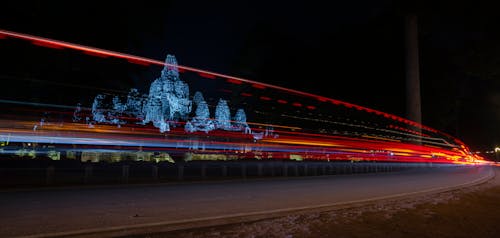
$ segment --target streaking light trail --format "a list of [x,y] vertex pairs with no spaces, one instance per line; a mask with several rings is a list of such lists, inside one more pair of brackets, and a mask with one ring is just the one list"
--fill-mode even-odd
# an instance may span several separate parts
[[[254,98],[260,103],[272,105],[272,111],[254,109],[253,113],[261,115],[265,118],[274,114],[278,115],[279,121],[246,121],[246,116],[242,113],[235,115],[234,119],[229,116],[229,108],[225,100],[220,100],[215,111],[222,115],[225,109],[228,113],[225,119],[211,118],[206,101],[201,100],[197,102],[199,109],[194,117],[191,109],[185,109],[185,116],[193,120],[176,121],[170,118],[157,120],[173,127],[159,132],[146,123],[153,121],[152,119],[140,125],[138,117],[124,116],[113,116],[116,122],[124,122],[112,124],[109,120],[95,120],[96,111],[101,116],[110,115],[112,111],[121,111],[120,106],[124,107],[118,97],[114,97],[115,105],[112,109],[99,109],[97,101],[90,107],[80,107],[74,113],[74,117],[89,118],[90,114],[94,114],[94,121],[85,123],[64,122],[59,124],[33,120],[28,116],[22,117],[20,112],[28,111],[34,107],[50,108],[60,115],[67,114],[74,106],[0,99],[0,103],[14,105],[10,110],[11,114],[0,120],[0,140],[8,143],[31,143],[64,145],[57,150],[73,150],[80,151],[91,149],[102,151],[141,150],[167,151],[181,154],[195,152],[207,154],[229,154],[241,159],[255,158],[289,159],[298,157],[310,160],[352,160],[408,162],[473,163],[483,162],[480,156],[471,154],[463,142],[444,133],[401,117],[361,106],[292,89],[190,67],[123,53],[8,31],[0,30],[0,39],[14,38],[29,41],[35,45],[59,50],[64,49],[76,50],[88,55],[104,58],[113,58],[124,59],[131,63],[147,66],[152,65],[175,68],[177,71],[162,71],[162,76],[170,73],[179,76],[179,72],[193,72],[204,78],[215,79],[230,86],[217,90],[239,96],[243,101]],[[385,125],[348,119],[342,121],[328,118],[321,114],[323,102],[332,107],[339,107],[356,113],[371,114],[370,118],[376,117],[391,122]],[[162,94],[165,86],[158,87],[159,94],[150,98],[147,105],[157,114],[166,113],[160,104],[156,105],[156,98],[167,97],[171,95]],[[240,122],[244,116],[244,122],[253,127],[237,133],[231,126]],[[184,87],[186,107],[191,107],[189,88],[177,80],[177,87]],[[325,125],[319,133],[307,127],[311,125]],[[290,107],[283,112],[274,112],[275,107]],[[207,125],[214,126],[210,129],[202,130],[192,129]],[[281,94],[269,94],[269,89],[278,90]],[[341,128],[333,133],[325,130],[332,128]],[[245,89],[240,91],[230,90],[237,87]],[[293,114],[302,109],[302,115]],[[421,128],[425,133],[420,132],[414,128]],[[289,124],[293,120],[301,123]],[[423,144],[415,144],[414,141],[419,141]],[[104,96],[95,98],[104,100]],[[135,99],[129,94],[128,99]],[[261,95],[262,90],[267,94]]]
[[[135,64],[145,65],[174,66],[178,67],[180,71],[188,71],[197,73],[204,77],[213,79],[220,78],[236,84],[248,83],[255,88],[272,88],[294,94],[316,99],[322,102],[330,102],[337,105],[342,105],[349,108],[354,108],[358,110],[376,114],[420,128],[441,134],[450,137],[450,135],[444,133],[410,120],[394,115],[346,102],[296,90],[274,85],[251,80],[218,73],[182,65],[171,65],[165,62],[138,56],[92,47],[56,40],[20,33],[0,29],[0,39],[5,39],[9,37],[26,40],[40,46],[58,49],[71,49],[81,51],[87,54],[96,56],[120,58]],[[278,100],[279,103],[286,103],[286,100]]]

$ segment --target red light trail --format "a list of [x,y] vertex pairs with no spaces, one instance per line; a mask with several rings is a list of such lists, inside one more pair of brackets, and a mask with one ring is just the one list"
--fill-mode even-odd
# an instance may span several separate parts
[[[399,122],[452,138],[461,148],[460,152],[429,146],[416,145],[402,143],[396,140],[369,135],[363,135],[364,139],[355,139],[342,136],[324,137],[318,134],[312,134],[293,132],[302,128],[279,125],[275,125],[253,122],[247,124],[258,126],[271,126],[281,129],[279,138],[266,137],[257,143],[250,144],[237,141],[249,139],[229,133],[211,133],[215,141],[205,141],[215,151],[245,147],[271,152],[278,152],[285,156],[291,153],[297,153],[307,155],[314,159],[320,159],[323,154],[336,154],[338,158],[345,159],[353,157],[359,157],[368,160],[383,160],[390,159],[387,155],[387,150],[402,161],[442,161],[463,162],[461,159],[480,161],[480,157],[468,155],[463,142],[447,134],[401,117],[361,106],[309,93],[274,85],[181,65],[172,65],[165,62],[138,56],[40,37],[8,31],[0,30],[0,39],[16,38],[28,41],[35,45],[59,50],[64,49],[76,50],[88,55],[105,58],[109,57],[123,59],[131,63],[147,66],[153,65],[177,67],[180,72],[193,72],[204,78],[213,79],[222,79],[229,83],[237,85],[248,84],[252,88],[261,90],[274,89],[290,94],[298,95],[316,100],[322,103],[329,103],[377,115],[394,121]],[[123,146],[133,146],[160,147],[177,148],[179,143],[190,143],[189,140],[181,139],[186,135],[178,131],[171,136],[178,137],[163,145],[155,139],[136,138],[137,135],[148,135],[152,131],[147,128],[133,127],[134,131],[126,131],[132,127],[116,128],[112,129],[101,126],[94,129],[89,129],[73,124],[68,127],[46,127],[34,134],[34,129],[30,128],[35,122],[27,123],[31,126],[26,126],[25,122],[20,122],[22,126],[17,126],[24,129],[9,130],[2,130],[3,135],[15,135],[20,143],[32,136],[41,140],[55,140],[63,133],[67,141],[62,143],[76,142],[82,144],[86,143],[107,146],[113,141],[130,141]],[[423,138],[431,136],[418,131],[396,126],[390,125],[389,128],[413,134]],[[293,99],[289,105],[299,108],[304,106],[310,110],[316,110],[316,106],[298,102]],[[272,101],[272,97],[262,96],[256,96],[262,101]],[[280,99],[273,99],[280,104],[288,104],[288,100]],[[239,94],[244,97],[254,97],[252,93],[243,92]],[[232,142],[216,142],[222,138],[235,140]],[[89,133],[98,133],[102,136],[89,136]],[[58,105],[44,105],[52,107]],[[436,160],[435,156],[443,160]],[[224,89],[227,93],[232,91]],[[350,156],[340,156],[342,154]]]
[[[220,78],[232,83],[237,84],[247,83],[256,88],[272,88],[289,93],[311,98],[314,98],[321,102],[330,102],[337,105],[342,105],[349,108],[353,107],[357,109],[391,118],[395,120],[400,120],[406,124],[437,133],[450,137],[450,135],[444,133],[416,122],[411,121],[401,117],[361,106],[309,93],[274,85],[228,75],[218,73],[187,66],[177,65],[178,69],[181,71],[188,71],[198,73],[200,76],[211,79]],[[35,44],[41,46],[60,49],[66,48],[81,51],[89,55],[104,57],[112,57],[124,59],[130,62],[143,65],[175,66],[161,61],[133,55],[92,47],[56,40],[20,33],[0,29],[0,39],[5,39],[9,37],[26,40],[30,41]]]

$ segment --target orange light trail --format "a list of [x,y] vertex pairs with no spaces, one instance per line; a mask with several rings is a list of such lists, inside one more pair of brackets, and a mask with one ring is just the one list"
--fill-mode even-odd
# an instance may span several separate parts
[[[257,143],[252,143],[249,147],[264,148],[268,151],[281,153],[312,150],[311,154],[317,159],[324,159],[325,154],[317,151],[322,150],[328,153],[346,152],[353,153],[356,158],[388,160],[387,152],[399,157],[401,161],[421,161],[422,158],[431,161],[452,161],[461,163],[464,158],[469,161],[481,161],[479,156],[470,156],[463,142],[447,134],[401,117],[361,106],[317,95],[283,87],[213,72],[182,65],[172,65],[165,62],[138,56],[40,37],[8,31],[0,30],[0,39],[16,38],[29,41],[34,45],[56,49],[69,49],[76,50],[88,55],[106,58],[110,57],[124,59],[132,63],[142,65],[176,66],[180,72],[188,71],[196,73],[202,77],[212,79],[222,79],[229,83],[239,85],[246,83],[256,89],[265,89],[270,88],[301,96],[312,98],[322,103],[330,103],[343,106],[355,110],[371,113],[399,122],[417,127],[452,138],[462,147],[455,150],[446,150],[441,148],[403,143],[398,140],[366,135],[360,136],[368,139],[352,138],[340,136],[326,136],[318,134],[310,134],[293,131],[302,129],[298,127],[251,122],[247,122],[249,125],[266,126],[283,129],[292,130],[280,133],[280,138],[265,138]],[[155,133],[150,129],[131,126],[119,128],[101,125],[94,128],[75,124],[69,124],[63,127],[52,125],[46,125],[37,132],[30,128],[37,122],[29,122],[19,129],[0,130],[1,133],[12,134],[32,135],[38,132],[38,136],[43,135],[58,137],[62,134],[72,139],[72,132],[82,136],[75,139],[94,139],[92,135],[86,138],[87,134],[96,133],[100,135],[96,139],[116,140],[125,141],[129,139],[133,139],[139,142],[150,141],[160,144],[161,135],[155,134],[155,138],[144,138],[140,136],[150,136]],[[249,146],[248,142],[235,142],[204,141],[212,146],[214,151],[228,147]],[[227,132],[215,132],[210,134],[217,139],[239,139],[246,140],[248,135],[243,136]],[[191,141],[185,138],[185,132],[177,131],[172,135],[179,137],[168,142],[173,143],[188,143]],[[285,99],[274,99],[260,95],[259,99],[267,101],[275,100],[280,104],[289,104]],[[413,134],[426,135],[417,131],[399,127],[393,126],[394,129],[402,130]],[[290,105],[300,107],[307,104],[293,100]],[[240,95],[253,98],[253,94],[244,92]],[[309,105],[305,108],[313,110],[315,106]]]

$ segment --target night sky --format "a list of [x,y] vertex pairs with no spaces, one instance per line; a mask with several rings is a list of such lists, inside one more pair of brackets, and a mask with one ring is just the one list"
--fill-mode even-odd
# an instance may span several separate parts
[[[60,3],[41,1],[18,1],[1,6],[0,28],[35,35],[163,60],[167,53],[174,54],[181,64],[296,89],[350,102],[398,115],[405,116],[405,73],[404,16],[409,12],[415,12],[419,18],[421,79],[423,123],[461,138],[474,149],[486,150],[500,144],[500,37],[498,6],[474,1],[473,5],[455,1],[438,1],[420,2],[412,6],[399,4],[399,1],[379,0],[335,1],[327,3],[323,1],[284,2],[258,1],[173,1],[127,3],[120,0],[112,3],[87,1]],[[84,84],[121,89],[146,87],[159,73],[151,70],[118,72],[102,64],[100,71],[109,71],[121,79],[107,77],[95,79],[88,77]],[[68,72],[78,74],[78,69],[64,64]],[[26,57],[30,52],[20,52]]]

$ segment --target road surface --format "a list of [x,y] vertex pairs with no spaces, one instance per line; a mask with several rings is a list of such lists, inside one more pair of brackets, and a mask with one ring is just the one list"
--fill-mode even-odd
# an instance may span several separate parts
[[316,209],[328,209],[376,199],[392,198],[402,196],[415,196],[420,193],[434,192],[450,188],[484,181],[495,173],[489,166],[459,166],[419,169],[391,173],[324,176],[295,178],[186,183],[154,185],[141,185],[29,190],[7,191],[0,192],[0,237],[18,237],[22,236],[39,237],[67,236],[72,237],[100,237],[132,234],[146,232],[155,232],[190,227],[228,223],[281,215],[286,213]]

